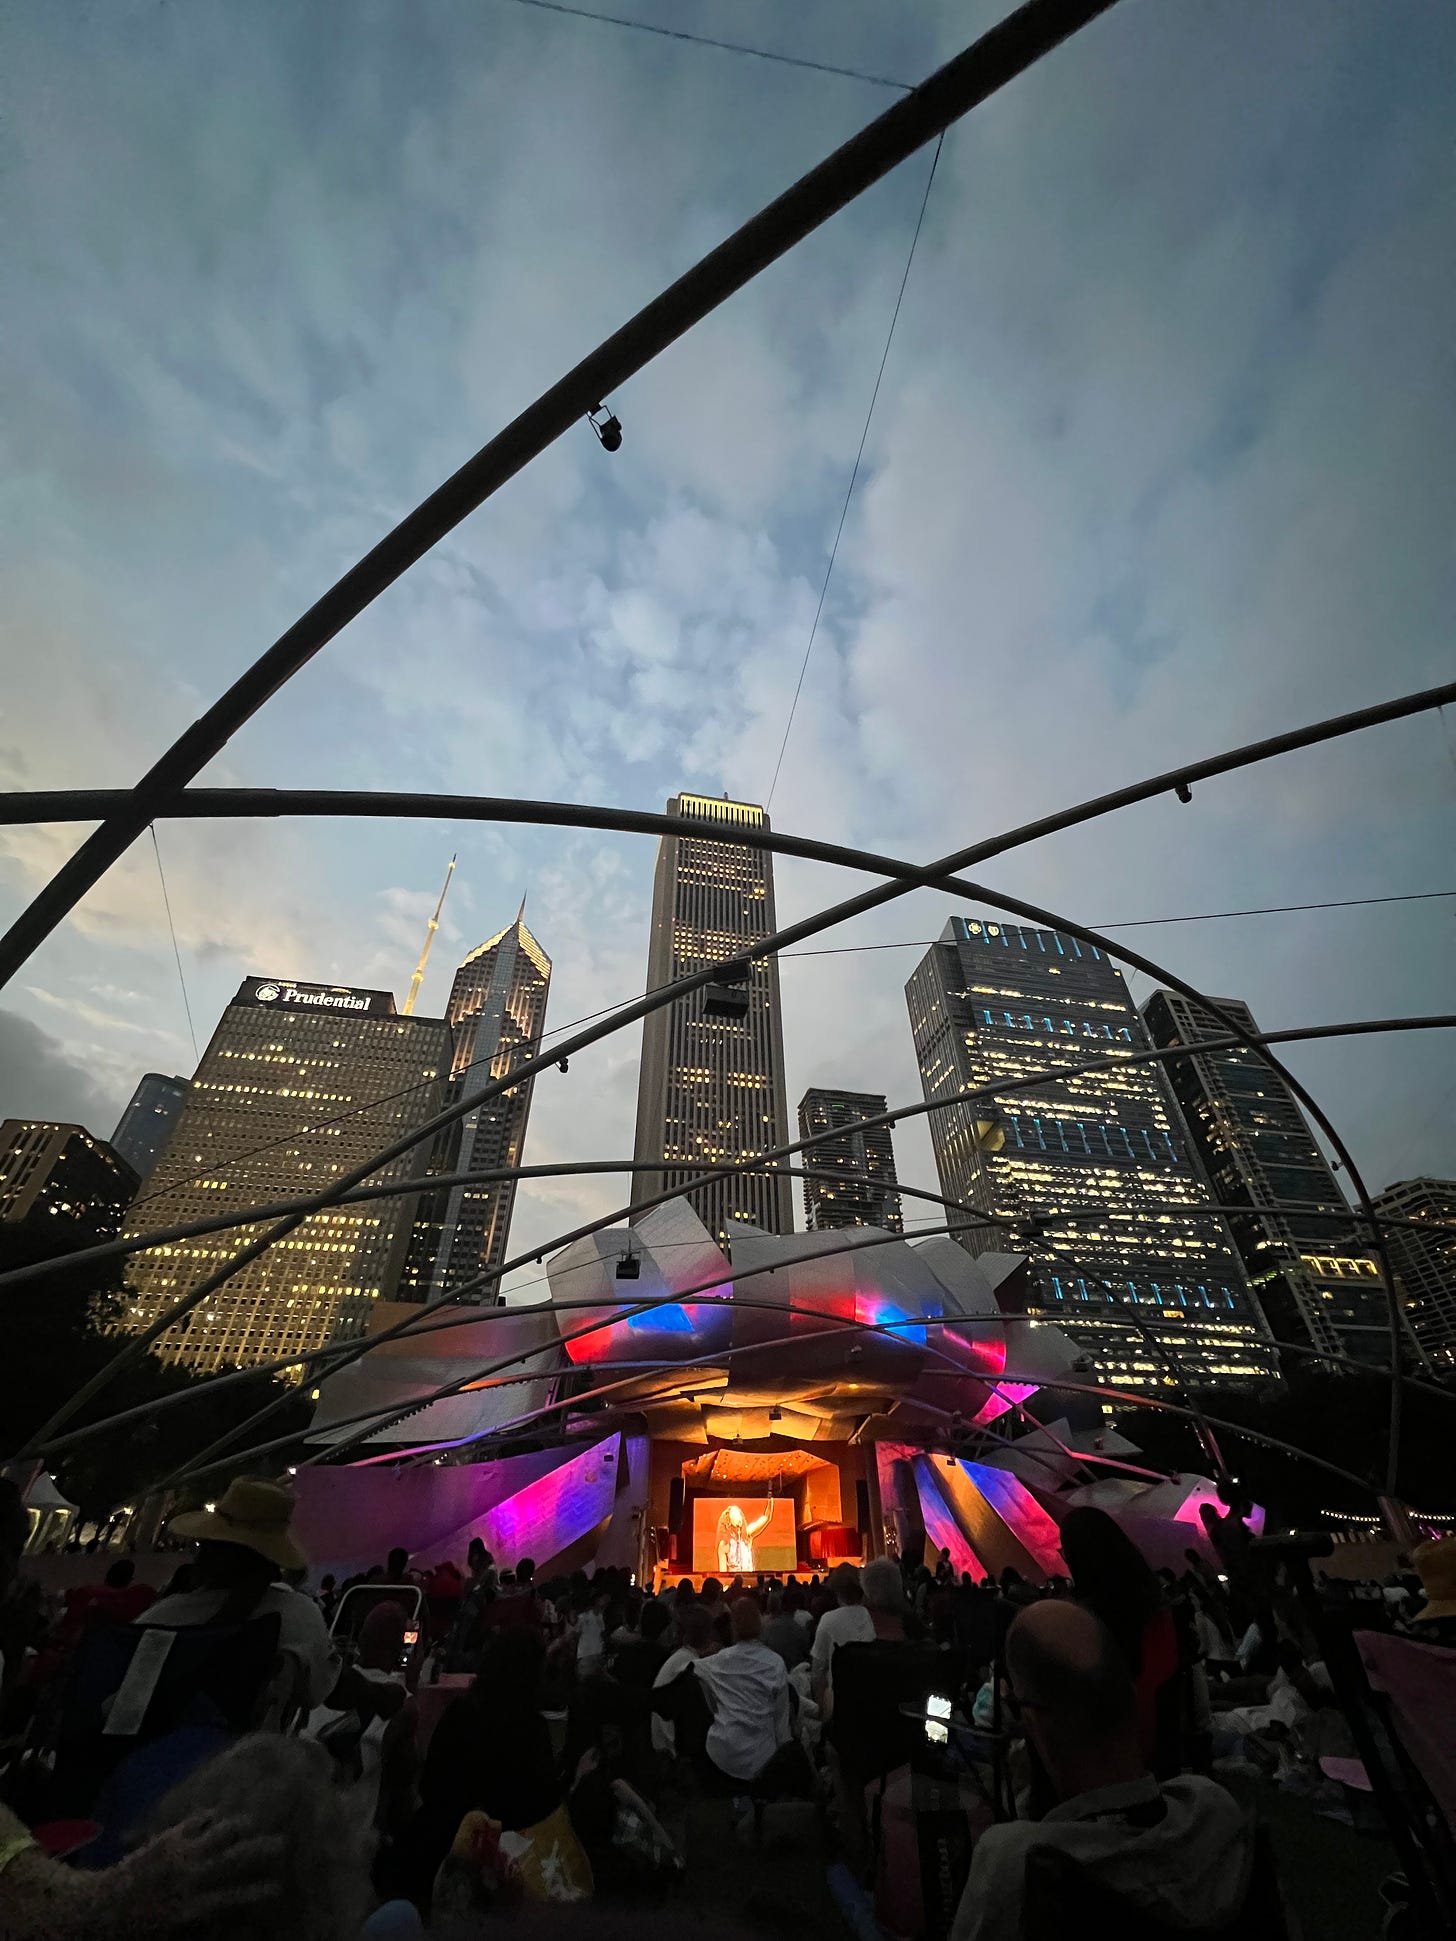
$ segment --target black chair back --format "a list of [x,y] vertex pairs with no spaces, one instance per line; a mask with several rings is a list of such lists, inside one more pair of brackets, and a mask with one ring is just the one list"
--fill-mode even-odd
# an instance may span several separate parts
[[833,1709],[827,1730],[848,1783],[858,1787],[911,1762],[927,1742],[924,1720],[925,1702],[932,1694],[957,1699],[964,1679],[965,1659],[961,1650],[882,1640],[839,1645],[832,1660]]
[[[65,1685],[53,1731],[54,1770],[49,1817],[87,1817],[105,1780],[136,1749],[185,1728],[214,1728],[227,1735],[241,1734],[253,1726],[278,1664],[280,1616],[272,1611],[229,1626],[180,1628],[117,1626],[90,1633],[79,1642],[65,1676]],[[139,1649],[157,1650],[153,1634],[164,1631],[172,1640],[149,1691],[140,1694],[138,1714],[125,1731],[115,1731],[117,1706],[128,1703],[123,1690]]]

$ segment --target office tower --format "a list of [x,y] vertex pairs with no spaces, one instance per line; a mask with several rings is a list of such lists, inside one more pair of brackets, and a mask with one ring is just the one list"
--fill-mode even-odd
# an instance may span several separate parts
[[178,1119],[189,1088],[189,1081],[181,1077],[146,1072],[141,1079],[113,1134],[111,1144],[143,1182],[148,1178]]
[[[1237,1049],[1170,1059],[1165,1068],[1217,1203],[1234,1210],[1225,1215],[1252,1288],[1278,1341],[1388,1366],[1388,1311],[1375,1259],[1356,1241],[1348,1204],[1291,1091],[1253,1049]],[[1193,1045],[1229,1034],[1216,1018],[1181,994],[1159,989],[1144,1005],[1144,1018],[1155,1046]],[[1213,1000],[1251,1033],[1259,1029],[1249,1008],[1237,999]]]
[[[398,1015],[392,993],[248,977],[224,1012],[195,1076],[172,1138],[157,1164],[131,1231],[142,1233],[316,1192],[433,1116],[442,1105],[450,1060],[450,1033],[445,1021]],[[415,1194],[337,1206],[311,1217],[231,1277],[206,1303],[160,1337],[155,1352],[200,1372],[273,1360],[364,1330],[371,1302],[393,1295],[413,1222]],[[262,1229],[252,1225],[147,1250],[130,1260],[121,1326],[139,1332],[241,1250]],[[370,1185],[415,1178],[427,1155],[418,1147],[375,1174]]]
[[843,1175],[833,1180],[804,1180],[806,1228],[810,1232],[865,1225],[899,1233],[903,1227],[890,1128],[886,1125],[855,1131],[858,1122],[886,1112],[886,1097],[824,1088],[811,1088],[799,1102],[798,1121],[801,1139],[832,1132],[836,1136],[821,1139],[794,1162],[807,1169]]
[[1371,1201],[1377,1214],[1411,1224],[1386,1228],[1385,1240],[1408,1322],[1418,1343],[1436,1371],[1447,1374],[1456,1369],[1456,1181],[1426,1177],[1394,1183]]
[[[907,999],[925,1096],[936,1101],[994,1085],[996,1095],[949,1106],[928,1115],[943,1193],[971,1208],[1028,1225],[960,1236],[970,1252],[998,1251],[1028,1254],[1028,1313],[1054,1319],[1091,1352],[1106,1383],[1137,1388],[1166,1388],[1171,1354],[1183,1376],[1200,1381],[1256,1379],[1276,1370],[1266,1325],[1190,1151],[1166,1080],[1157,1062],[1129,1062],[1149,1041],[1121,974],[1101,950],[1058,932],[955,916],[909,980]],[[1028,1086],[1039,1073],[1092,1058],[1112,1061],[1109,1069]]]
[[113,1238],[121,1231],[125,1212],[139,1185],[135,1170],[110,1146],[76,1124],[7,1119],[0,1126],[0,1259],[9,1264],[50,1257]]
[[[524,922],[524,901],[515,921],[469,954],[456,973],[446,1015],[454,1037],[449,1096],[456,1100],[511,1072],[537,1053],[544,1026],[552,964]],[[510,1180],[476,1187],[459,1185],[436,1192],[421,1213],[401,1295],[415,1300],[452,1293],[504,1262],[517,1185]],[[529,1076],[508,1092],[493,1097],[446,1132],[431,1159],[431,1170],[450,1173],[491,1171],[520,1165],[534,1082]],[[498,1288],[489,1285],[474,1296],[478,1301],[498,1299]]]
[[[742,985],[699,989],[650,1014],[644,1022],[635,1149],[637,1162],[664,1162],[662,1169],[636,1174],[632,1193],[639,1202],[674,1188],[684,1193],[711,1234],[723,1241],[731,1218],[780,1234],[794,1230],[789,1179],[749,1173],[695,1188],[702,1167],[750,1158],[788,1142],[778,963],[758,958]],[[743,840],[667,836],[660,844],[655,874],[647,988],[656,989],[683,975],[737,959],[747,945],[775,930],[772,858],[751,839],[771,826],[762,807],[684,793],[668,801],[666,811]],[[734,1016],[733,988],[747,1004]]]

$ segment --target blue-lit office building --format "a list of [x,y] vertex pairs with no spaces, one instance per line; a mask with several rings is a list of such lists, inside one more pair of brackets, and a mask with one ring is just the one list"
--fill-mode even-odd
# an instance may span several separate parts
[[[1102,951],[1055,931],[955,915],[906,985],[907,1000],[925,1098],[950,1102],[929,1116],[943,1194],[987,1216],[987,1225],[961,1236],[970,1252],[1024,1252],[1029,1256],[1028,1312],[1057,1321],[1086,1346],[1102,1381],[1114,1386],[1163,1390],[1180,1374],[1196,1381],[1248,1381],[1277,1373],[1269,1330],[1197,1162],[1160,1065],[1137,1059],[1151,1044],[1122,974]],[[1047,1080],[1041,1075],[1090,1061],[1102,1068]]]

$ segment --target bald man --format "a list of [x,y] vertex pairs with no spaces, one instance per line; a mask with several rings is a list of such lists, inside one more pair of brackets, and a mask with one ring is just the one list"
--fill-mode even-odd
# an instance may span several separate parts
[[1059,1800],[1041,1821],[996,1824],[980,1836],[950,1941],[1015,1941],[1021,1932],[1027,1854],[1035,1847],[1055,1846],[1093,1874],[1107,1888],[1172,1927],[1212,1926],[1232,1919],[1242,1905],[1250,1855],[1245,1819],[1231,1796],[1211,1780],[1189,1775],[1159,1785],[1141,1757],[1134,1691],[1121,1655],[1104,1625],[1088,1609],[1066,1600],[1048,1599],[1021,1612],[1006,1635],[1005,1662],[1012,1712],[1038,1754]]

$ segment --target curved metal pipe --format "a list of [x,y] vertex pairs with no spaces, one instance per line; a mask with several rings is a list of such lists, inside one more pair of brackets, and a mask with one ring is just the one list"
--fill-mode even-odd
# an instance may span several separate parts
[[[123,1236],[0,1272],[0,1292],[31,1282],[76,1271],[157,1247],[314,1210],[313,1195],[264,1203],[205,1219]],[[458,1184],[493,1184],[510,1180],[601,1175],[622,1172],[662,1172],[663,1162],[622,1161],[565,1162],[439,1175],[413,1175],[406,1179],[358,1186],[339,1196],[338,1205],[427,1193]],[[848,1128],[854,1130],[922,1114],[983,1097],[993,1099],[1013,1087],[1024,1089],[1118,1067],[1129,1059],[1112,1057],[1011,1078],[991,1092],[983,1089],[944,1100],[914,1102]],[[1312,1041],[1343,1036],[1456,1027],[1456,1014],[1426,1017],[1370,1020],[1255,1034],[1259,1044]],[[1179,1046],[1136,1055],[1144,1062],[1166,1062],[1188,1055],[1188,1048]],[[1195,1210],[1220,1215],[1248,1215],[1249,1207],[1212,1204]],[[692,1162],[674,1163],[673,1172],[694,1171],[721,1177],[723,1170]],[[1438,1222],[1390,1219],[1384,1223],[1429,1232]],[[782,1149],[789,1152],[841,1135],[842,1127]],[[1239,1048],[1235,1040],[1201,1042],[1199,1052]],[[757,1172],[772,1153],[729,1170]],[[1056,1218],[1108,1217],[1089,1209]],[[1365,1216],[1353,1210],[1344,1218],[1365,1224]],[[897,1183],[895,1190],[914,1197],[916,1190]],[[1340,1215],[1309,1216],[1340,1224]],[[995,1223],[998,1216],[982,1213],[982,1218]]]
[[[631,1203],[528,1254],[524,1254],[436,1299],[422,1304],[419,1312],[374,1335],[352,1343],[334,1344],[214,1377],[204,1386],[219,1387],[323,1359],[331,1360],[327,1373],[334,1373],[387,1341],[426,1329],[429,1317],[445,1306],[456,1304],[466,1294],[496,1281],[545,1252],[617,1223],[633,1210]],[[38,1434],[23,1454],[52,1456],[142,1416],[197,1395],[195,1390],[130,1409],[62,1437]],[[1005,1082],[1007,1086],[1045,1083],[1136,1062],[1157,1062],[1177,1054],[1167,1048],[1152,1048],[1146,1052],[1076,1061],[1066,1066]],[[1297,1028],[1283,1033],[1257,1035],[1282,1042],[1324,1035],[1342,1035],[1366,1029],[1423,1028],[1456,1024],[1456,1017],[1421,1020],[1384,1020],[1365,1025]],[[942,1101],[919,1101],[858,1122],[858,1129],[893,1124],[899,1119],[926,1114],[943,1106],[994,1097],[1004,1088],[997,1085]],[[826,1132],[792,1143],[742,1166],[702,1169],[708,1179],[725,1177],[734,1172],[768,1170],[768,1162],[793,1155],[837,1134]],[[130,1243],[114,1242],[62,1258],[69,1266],[128,1250]],[[231,1433],[234,1440],[287,1404],[288,1396],[277,1398]],[[21,1269],[0,1278],[0,1287],[32,1275],[33,1269]],[[602,1162],[573,1162],[567,1170],[590,1172],[602,1167]],[[1003,1224],[996,1217],[964,1209],[978,1224]],[[650,1206],[677,1196],[678,1188],[674,1187],[641,1205]],[[1200,1050],[1231,1048],[1234,1041],[1207,1041]],[[940,1200],[942,1196],[926,1194],[924,1189],[900,1188],[908,1194]],[[389,1190],[427,1190],[415,1181]],[[147,1244],[157,1244],[157,1236],[145,1236]],[[256,1210],[249,1210],[248,1222],[259,1216]],[[41,1263],[49,1270],[57,1263]],[[521,1174],[539,1169],[520,1169]]]

